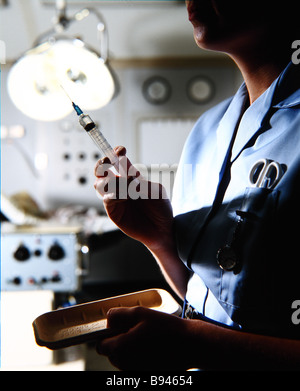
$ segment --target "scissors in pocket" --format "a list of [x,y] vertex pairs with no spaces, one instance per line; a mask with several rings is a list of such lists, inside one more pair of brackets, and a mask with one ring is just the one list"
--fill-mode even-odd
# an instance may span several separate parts
[[280,164],[272,160],[268,159],[259,159],[253,166],[250,171],[249,175],[249,179],[251,184],[256,187],[269,189],[273,189],[277,185],[284,173],[284,171]]

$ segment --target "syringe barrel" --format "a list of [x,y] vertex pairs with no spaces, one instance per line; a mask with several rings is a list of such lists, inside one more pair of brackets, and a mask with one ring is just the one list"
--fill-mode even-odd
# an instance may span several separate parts
[[101,157],[108,157],[110,160],[111,164],[117,168],[119,160],[118,157],[115,152],[102,133],[93,121],[88,115],[80,115],[79,118],[79,122],[84,128],[97,146],[103,156]]
[[102,153],[103,157],[107,157],[111,160],[110,161],[113,166],[117,167],[118,161],[119,161],[118,157],[115,152],[111,146],[105,138],[99,129],[95,126],[95,127],[87,132],[94,142],[98,147]]

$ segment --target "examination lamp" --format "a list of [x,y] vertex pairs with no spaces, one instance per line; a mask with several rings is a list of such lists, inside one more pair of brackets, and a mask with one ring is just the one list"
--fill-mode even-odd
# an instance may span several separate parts
[[[70,19],[65,16],[65,7],[60,10],[58,18],[53,29],[43,35],[43,41],[38,41],[34,48],[27,51],[13,66],[9,73],[8,80],[8,92],[13,102],[19,110],[28,116],[37,120],[48,121],[58,120],[68,115],[73,109],[63,89],[85,110],[95,110],[107,105],[116,93],[116,80],[108,64],[108,56],[107,33],[105,25],[101,15],[93,9],[86,8],[78,12]],[[92,13],[96,14],[98,21],[97,28],[100,45],[100,54],[86,45],[82,40],[64,36],[60,33],[74,21],[81,21]]]

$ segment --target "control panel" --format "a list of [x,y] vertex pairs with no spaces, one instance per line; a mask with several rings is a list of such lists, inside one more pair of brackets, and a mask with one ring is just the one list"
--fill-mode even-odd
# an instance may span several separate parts
[[36,227],[7,229],[2,227],[1,238],[1,291],[7,291],[38,290],[42,289],[49,290],[56,292],[70,292],[78,290],[80,286],[80,278],[82,271],[83,250],[84,246],[81,242],[80,230],[75,227],[71,228],[61,227],[44,229]]

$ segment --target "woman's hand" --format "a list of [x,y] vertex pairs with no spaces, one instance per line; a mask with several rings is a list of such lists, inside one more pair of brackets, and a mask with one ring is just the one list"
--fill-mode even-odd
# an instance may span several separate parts
[[118,147],[114,149],[119,158],[119,173],[115,172],[107,158],[99,160],[95,168],[95,174],[97,178],[94,186],[98,193],[103,197],[103,201],[107,214],[116,225],[127,235],[141,242],[150,250],[157,261],[164,276],[169,284],[179,297],[183,298],[185,296],[187,283],[190,273],[179,258],[173,232],[173,213],[171,205],[164,188],[161,184],[148,181],[143,178],[126,156],[126,149],[123,147]]
[[197,368],[213,370],[300,370],[300,340],[288,339],[249,333],[224,327],[200,320],[194,320],[184,319],[147,308],[139,307],[132,308],[116,308],[109,310],[107,315],[108,325],[114,336],[98,341],[97,348],[98,353],[107,356],[113,365],[122,370],[166,370],[173,371],[186,370],[190,368]]
[[119,333],[112,337],[99,341],[97,345],[97,352],[107,356],[112,364],[122,370],[185,370],[191,367],[189,350],[195,347],[190,343],[188,330],[189,326],[193,321],[179,318],[176,316],[163,313],[148,308],[140,307],[134,307],[132,308],[117,308],[111,309],[108,313],[108,327],[113,332]]
[[119,157],[119,174],[114,173],[108,159],[105,158],[97,162],[95,169],[95,175],[97,179],[94,186],[97,191],[102,197],[107,214],[118,227],[129,236],[140,241],[147,246],[150,250],[154,250],[169,241],[173,240],[172,228],[173,218],[171,203],[167,197],[165,190],[161,184],[148,181],[143,178],[125,155],[127,150],[123,147],[116,147],[115,151]]

